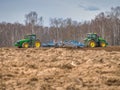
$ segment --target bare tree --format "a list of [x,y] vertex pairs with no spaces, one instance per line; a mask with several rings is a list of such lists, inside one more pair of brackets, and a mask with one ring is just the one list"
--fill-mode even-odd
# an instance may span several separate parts
[[25,19],[26,24],[30,24],[32,27],[31,33],[34,33],[34,26],[37,25],[38,15],[35,11],[31,11],[31,12],[25,15],[26,21]]

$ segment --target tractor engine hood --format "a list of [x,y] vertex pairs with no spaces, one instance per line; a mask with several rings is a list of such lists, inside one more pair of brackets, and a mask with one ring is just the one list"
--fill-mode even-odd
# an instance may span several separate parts
[[28,42],[30,40],[28,39],[20,39],[22,40],[17,40],[19,41],[15,42],[15,46],[19,46],[20,44],[24,42]]
[[25,42],[30,40],[28,39],[22,39],[17,41],[21,42]]

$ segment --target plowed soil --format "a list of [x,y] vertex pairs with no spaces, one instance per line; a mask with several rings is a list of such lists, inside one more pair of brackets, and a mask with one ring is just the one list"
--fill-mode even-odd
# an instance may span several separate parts
[[115,47],[97,48],[77,48],[79,49],[73,48],[30,48],[26,49],[20,48],[0,48],[0,90],[120,90],[120,46],[113,46]]

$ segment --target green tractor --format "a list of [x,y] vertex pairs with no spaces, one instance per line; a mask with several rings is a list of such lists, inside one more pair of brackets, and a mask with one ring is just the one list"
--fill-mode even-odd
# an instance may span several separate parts
[[109,44],[105,41],[107,40],[105,40],[97,35],[98,34],[92,33],[88,33],[86,39],[85,37],[84,42],[85,46],[94,48],[95,47],[105,47]]
[[38,40],[40,39],[36,39],[36,35],[34,34],[30,34],[32,35],[27,35],[23,38],[25,39],[17,40],[19,41],[15,42],[15,46],[19,47],[20,48],[25,48],[34,47],[39,48],[41,45],[40,41]]

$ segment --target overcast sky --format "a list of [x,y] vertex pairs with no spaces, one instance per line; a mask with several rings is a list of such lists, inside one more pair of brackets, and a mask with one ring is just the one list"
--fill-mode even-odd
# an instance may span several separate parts
[[111,7],[113,7],[120,6],[120,0],[0,0],[0,22],[6,21],[4,22],[10,22],[12,23],[17,22],[24,23],[25,18],[25,14],[29,13],[31,11],[35,11],[37,12],[39,16],[43,16],[44,20],[44,23],[47,24],[49,23],[49,18],[55,18],[53,17],[60,18],[72,18],[74,20],[80,21],[89,20],[93,19],[95,16],[101,12],[109,11]]

